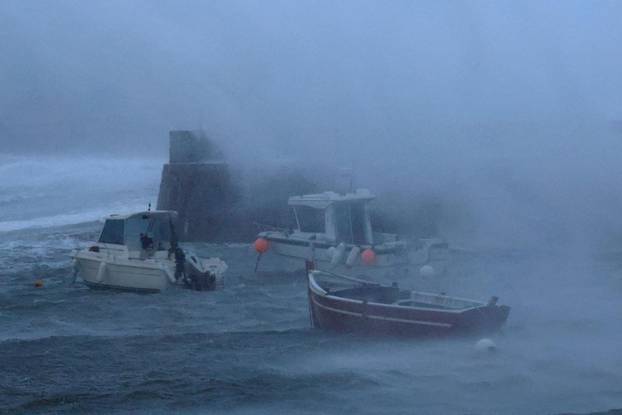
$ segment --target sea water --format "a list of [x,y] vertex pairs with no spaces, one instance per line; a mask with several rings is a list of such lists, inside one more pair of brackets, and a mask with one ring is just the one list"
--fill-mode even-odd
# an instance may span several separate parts
[[[559,252],[484,252],[455,258],[448,274],[417,282],[454,295],[483,299],[496,295],[513,309],[504,330],[490,337],[497,344],[496,352],[484,353],[473,348],[479,338],[423,339],[390,339],[328,333],[310,328],[303,266],[267,254],[254,274],[255,255],[248,244],[215,245],[195,244],[191,247],[204,256],[219,256],[229,264],[225,290],[204,293],[177,289],[154,295],[92,290],[72,280],[71,252],[97,237],[101,216],[144,209],[156,200],[161,161],[16,157],[0,156],[0,413],[210,413],[511,414],[585,413],[622,408],[622,259],[602,260]],[[34,286],[37,279],[44,280],[41,289]]]

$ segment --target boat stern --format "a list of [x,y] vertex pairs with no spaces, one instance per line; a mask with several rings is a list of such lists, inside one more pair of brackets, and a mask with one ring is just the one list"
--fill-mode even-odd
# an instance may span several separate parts
[[484,333],[488,333],[498,331],[506,322],[509,317],[511,308],[505,305],[489,304],[491,303],[479,307],[473,308],[462,313],[456,325],[456,329],[467,332]]

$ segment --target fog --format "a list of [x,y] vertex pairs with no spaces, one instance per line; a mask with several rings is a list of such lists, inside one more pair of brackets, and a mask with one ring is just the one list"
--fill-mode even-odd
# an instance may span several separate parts
[[442,204],[444,233],[473,241],[477,236],[490,245],[503,240],[527,247],[534,238],[549,243],[605,243],[620,232],[618,184],[622,110],[620,2],[373,2],[219,2],[115,1],[89,4],[77,1],[41,2],[4,1],[0,6],[0,61],[0,140],[2,153],[100,155],[166,157],[167,131],[176,128],[203,128],[225,148],[228,160],[248,167],[285,159],[293,165],[343,166],[355,170],[357,184],[404,198],[437,200]]
[[6,1],[2,3],[2,135],[12,151],[65,150],[127,150],[149,144],[151,152],[164,150],[167,128],[201,127],[236,144],[255,143],[271,155],[274,151],[301,155],[310,149],[322,156],[338,152],[347,161],[370,158],[379,148],[409,158],[424,150],[465,156],[464,152],[518,155],[536,152],[532,145],[540,144],[539,154],[582,149],[586,132],[622,114],[620,69],[622,60],[618,52],[622,31],[618,24],[621,7],[618,2],[519,2],[390,2],[269,2],[250,1],[218,2],[113,1],[89,5],[79,1],[39,2]]
[[[619,320],[622,240],[622,53],[622,1],[327,1],[42,1],[2,0],[0,6],[0,272],[0,316],[8,327],[1,343],[11,382],[44,411],[49,402],[80,402],[92,410],[127,405],[154,388],[156,407],[168,381],[179,404],[202,406],[196,391],[226,391],[212,396],[229,411],[284,405],[300,411],[303,401],[331,413],[351,408],[367,413],[411,408],[414,401],[430,413],[504,413],[583,411],[620,407]],[[384,340],[357,348],[351,338],[322,337],[308,328],[306,283],[276,270],[282,258],[263,259],[264,280],[249,272],[256,260],[244,246],[204,245],[200,254],[226,256],[231,270],[226,289],[207,298],[195,294],[149,296],[94,295],[69,285],[69,251],[98,233],[93,221],[112,210],[139,209],[156,200],[161,168],[168,155],[168,130],[203,129],[221,147],[239,187],[282,197],[286,186],[274,189],[273,177],[298,172],[327,186],[342,168],[352,169],[355,186],[369,188],[380,197],[374,203],[386,222],[412,237],[435,231],[458,250],[455,270],[426,284],[452,294],[477,298],[494,294],[513,309],[505,331],[495,337],[501,351],[493,357],[475,355],[470,340],[392,343]],[[22,344],[12,340],[21,338],[35,357],[28,362],[44,381],[22,381]],[[114,360],[100,357],[133,342],[139,345]],[[65,365],[92,377],[69,383]],[[47,289],[34,292],[30,279],[44,277]],[[123,388],[119,388],[118,367],[130,367]],[[91,380],[98,376],[101,395],[92,394]],[[18,396],[18,392],[0,398],[0,405]],[[162,357],[154,371],[151,352]],[[186,355],[199,362],[190,371]],[[248,196],[249,206],[263,208]]]

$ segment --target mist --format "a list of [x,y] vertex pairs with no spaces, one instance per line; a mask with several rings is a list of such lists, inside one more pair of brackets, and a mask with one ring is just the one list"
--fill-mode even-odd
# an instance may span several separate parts
[[176,128],[203,128],[224,148],[229,161],[246,169],[284,160],[294,165],[353,168],[359,186],[405,198],[433,198],[444,206],[441,226],[452,236],[474,240],[476,235],[489,245],[504,239],[525,247],[534,238],[555,244],[564,241],[600,243],[619,236],[621,200],[616,194],[622,132],[614,127],[622,116],[622,70],[620,14],[622,7],[618,2],[371,2],[179,2],[115,1],[92,4],[74,1],[48,3],[7,1],[0,4],[1,58],[0,134],[1,152],[19,154],[93,155],[166,157],[167,131]]
[[[620,315],[622,232],[622,53],[621,1],[255,1],[75,0],[39,1],[0,1],[0,321],[3,331],[0,340],[1,385],[0,405],[17,411],[154,412],[199,411],[245,413],[291,411],[386,413],[418,410],[428,413],[559,413],[620,408]],[[450,244],[454,269],[430,279],[420,275],[408,282],[424,290],[476,298],[494,295],[513,308],[505,328],[493,337],[500,347],[496,354],[477,355],[470,338],[422,340],[364,340],[309,330],[307,284],[277,256],[262,259],[260,274],[250,272],[258,262],[247,244],[197,243],[197,255],[223,257],[229,266],[225,290],[205,294],[187,291],[171,295],[97,294],[71,283],[70,253],[97,238],[102,215],[142,210],[157,201],[161,172],[168,155],[168,131],[203,129],[224,153],[236,189],[243,189],[241,212],[270,211],[274,204],[285,205],[295,183],[328,191],[346,168],[352,171],[354,186],[375,192],[374,225],[412,239],[439,235]]]

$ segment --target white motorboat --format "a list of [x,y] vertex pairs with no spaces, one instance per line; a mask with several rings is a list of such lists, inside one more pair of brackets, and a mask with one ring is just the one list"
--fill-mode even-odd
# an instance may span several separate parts
[[269,251],[284,256],[303,259],[320,268],[347,272],[353,270],[368,273],[373,270],[388,268],[429,265],[436,264],[435,271],[446,262],[448,255],[448,244],[439,238],[420,239],[416,245],[400,239],[396,234],[373,232],[368,205],[376,197],[365,189],[359,189],[354,192],[342,194],[333,192],[289,197],[288,205],[292,207],[296,226],[294,230],[277,229],[260,232],[255,243],[255,249],[260,255]]
[[211,290],[222,284],[227,265],[218,258],[203,259],[180,247],[177,240],[174,223],[177,215],[175,211],[146,211],[127,215],[112,215],[106,218],[98,241],[87,248],[74,253],[75,277],[81,277],[88,286],[94,288],[112,288],[137,291],[156,292],[162,291],[173,285],[183,285],[198,290]]

